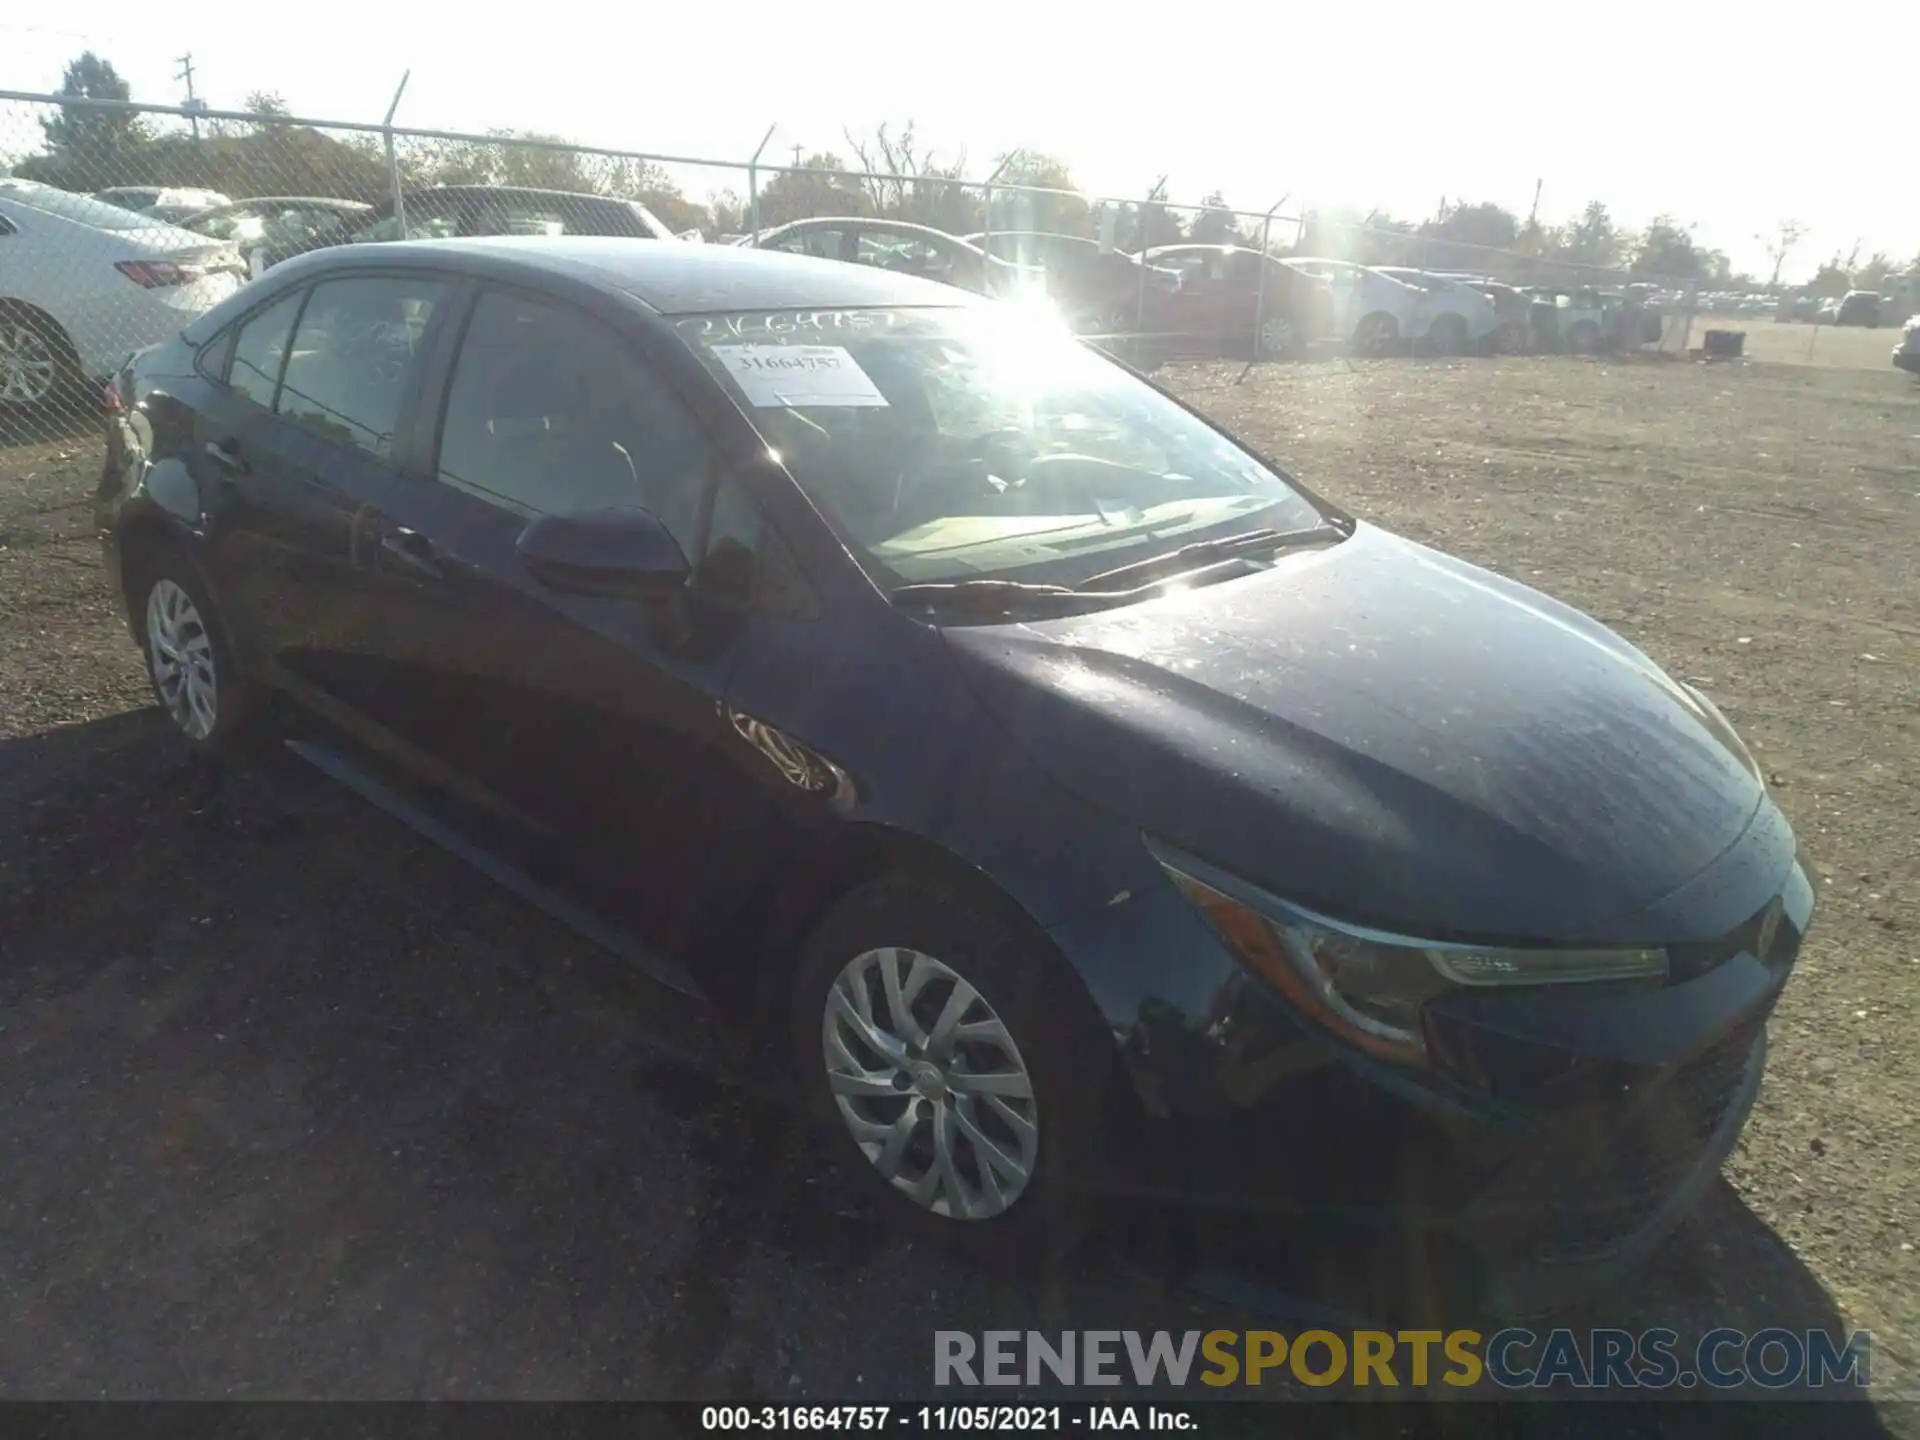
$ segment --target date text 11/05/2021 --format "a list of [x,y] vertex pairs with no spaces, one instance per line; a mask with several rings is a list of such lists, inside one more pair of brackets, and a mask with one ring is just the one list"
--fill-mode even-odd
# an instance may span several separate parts
[[861,1431],[879,1433],[904,1430],[911,1433],[1132,1430],[1191,1433],[1199,1428],[1190,1410],[1158,1406],[1121,1404],[977,1405],[924,1406],[844,1405],[704,1406],[701,1411],[701,1428],[708,1431]]

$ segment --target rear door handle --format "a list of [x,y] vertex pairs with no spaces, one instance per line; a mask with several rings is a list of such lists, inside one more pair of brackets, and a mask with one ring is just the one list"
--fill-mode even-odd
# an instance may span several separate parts
[[234,474],[245,474],[248,468],[245,460],[231,447],[231,442],[223,443],[210,440],[205,446],[205,454],[224,470]]
[[444,571],[435,556],[435,547],[429,538],[417,531],[405,526],[395,526],[381,533],[379,545],[382,552],[390,557],[403,568],[416,575],[436,579],[444,579]]

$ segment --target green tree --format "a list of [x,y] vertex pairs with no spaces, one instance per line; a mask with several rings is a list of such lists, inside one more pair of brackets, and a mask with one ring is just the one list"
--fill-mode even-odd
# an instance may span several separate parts
[[[142,117],[134,112],[63,103],[58,114],[41,120],[47,150],[16,167],[20,175],[82,192],[146,179],[145,164],[152,137]],[[131,89],[110,62],[88,50],[66,66],[59,95],[77,100],[128,101]]]
[[1487,252],[1512,249],[1520,238],[1521,222],[1515,214],[1492,202],[1446,204],[1443,200],[1435,215],[1417,228],[1423,240],[1424,264],[1433,269],[1488,269],[1494,258]]
[[1559,242],[1547,250],[1550,258],[1572,266],[1610,268],[1617,264],[1622,247],[1622,236],[1607,207],[1603,202],[1594,199],[1585,206],[1580,217],[1560,233]]
[[1091,206],[1074,181],[1065,161],[1043,153],[1022,149],[996,159],[999,185],[1032,187],[1049,193],[995,191],[995,229],[1091,236],[1094,222]]
[[1667,214],[1655,217],[1637,240],[1629,268],[1636,275],[1702,281],[1711,279],[1717,270],[1724,272],[1725,258],[1700,248],[1694,239],[1691,226],[1683,226]]
[[857,183],[841,174],[819,172],[845,172],[849,168],[841,156],[832,152],[814,152],[801,161],[799,170],[783,170],[761,184],[759,201],[760,221],[763,230],[798,219],[820,216],[853,216],[873,213],[866,194]]
[[1195,218],[1190,228],[1189,239],[1194,243],[1222,245],[1235,243],[1238,239],[1234,216],[1222,192],[1217,189],[1202,199],[1202,210]]
[[241,108],[249,114],[264,117],[286,117],[292,114],[284,97],[278,91],[254,90],[246,96]]
[[1875,291],[1882,291],[1887,288],[1887,280],[1899,272],[1899,266],[1884,252],[1876,251],[1853,272],[1853,288]]
[[1854,287],[1851,262],[1836,254],[1821,265],[1805,289],[1806,293],[1822,298],[1838,298]]

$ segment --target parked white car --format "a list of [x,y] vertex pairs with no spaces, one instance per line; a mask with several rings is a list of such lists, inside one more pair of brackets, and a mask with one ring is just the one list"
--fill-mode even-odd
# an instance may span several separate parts
[[121,186],[95,192],[94,198],[119,207],[171,223],[182,220],[210,209],[231,204],[230,198],[222,192],[202,188],[141,186]]
[[40,406],[87,380],[107,376],[133,352],[175,336],[187,321],[236,291],[247,272],[236,248],[89,197],[22,179],[0,178],[0,406]]
[[1348,338],[1355,352],[1367,355],[1390,354],[1405,343],[1424,340],[1437,312],[1426,292],[1371,268],[1347,261],[1315,257],[1288,257],[1281,262],[1308,275],[1328,281],[1332,288],[1335,330]]
[[1452,278],[1409,267],[1375,267],[1379,272],[1426,293],[1434,314],[1424,342],[1429,353],[1452,354],[1490,350],[1500,323],[1495,302],[1488,294]]

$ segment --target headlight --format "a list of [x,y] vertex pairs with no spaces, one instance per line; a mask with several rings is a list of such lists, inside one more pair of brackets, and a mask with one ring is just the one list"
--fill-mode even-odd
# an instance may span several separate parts
[[1665,950],[1621,948],[1518,948],[1426,941],[1347,924],[1273,897],[1150,837],[1147,845],[1167,875],[1200,912],[1236,957],[1289,1000],[1298,1011],[1362,1050],[1392,1060],[1418,1064],[1427,1058],[1420,1013],[1428,1001],[1452,989],[1666,979],[1669,961]]

